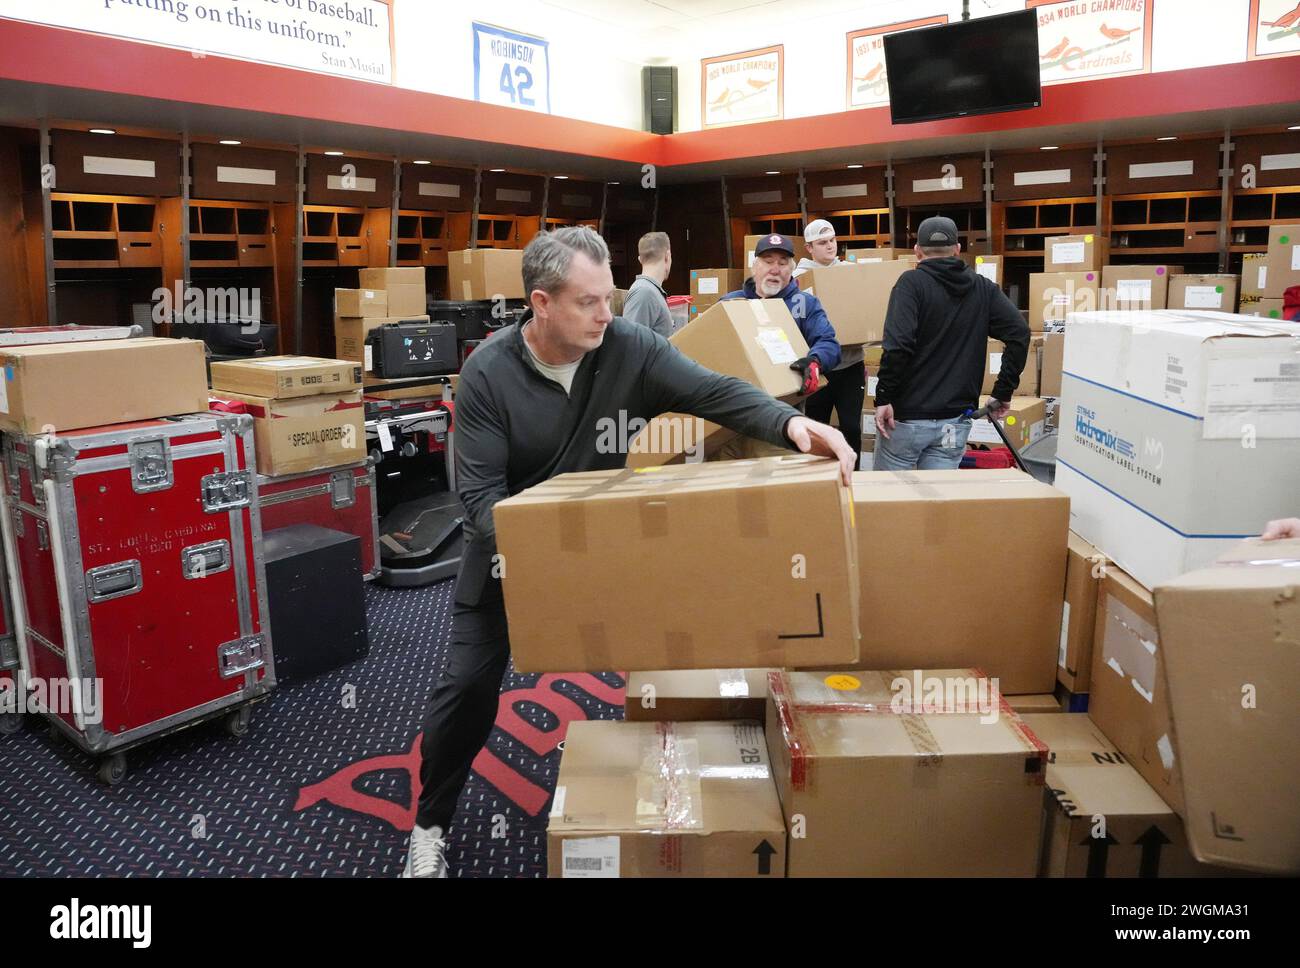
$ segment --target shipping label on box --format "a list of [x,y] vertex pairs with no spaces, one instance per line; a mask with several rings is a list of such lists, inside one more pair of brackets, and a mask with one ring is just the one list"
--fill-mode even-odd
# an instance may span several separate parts
[[1107,240],[1090,234],[1085,235],[1048,237],[1044,240],[1045,254],[1045,268],[1047,272],[1074,272],[1086,270],[1100,270],[1104,263],[1107,252]]
[[[850,531],[852,501],[833,461],[798,456],[561,475],[498,503],[493,509],[515,665],[519,670],[614,669],[621,670],[804,666],[858,661],[857,554]],[[700,584],[698,574],[716,567],[728,576],[725,582]],[[640,536],[638,556],[628,558],[624,541],[630,532]],[[696,563],[688,570],[671,564],[685,560]],[[698,538],[708,533],[707,548]]]
[[1107,265],[1102,268],[1102,285],[1099,295],[1098,309],[1121,310],[1149,310],[1166,308],[1171,277],[1183,273],[1183,267],[1170,265]]

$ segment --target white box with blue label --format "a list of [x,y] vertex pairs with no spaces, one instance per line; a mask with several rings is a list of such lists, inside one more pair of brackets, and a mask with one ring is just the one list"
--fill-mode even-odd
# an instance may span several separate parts
[[1071,313],[1065,334],[1056,485],[1071,496],[1071,528],[1148,588],[1208,563],[1242,538],[1260,533],[1268,520],[1295,515],[1300,491],[1300,325],[1222,313],[1170,311]]

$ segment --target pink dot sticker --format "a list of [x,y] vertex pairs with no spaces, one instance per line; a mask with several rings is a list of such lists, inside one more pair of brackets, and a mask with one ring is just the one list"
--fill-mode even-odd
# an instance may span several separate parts
[[1157,267],[1156,272],[1157,275],[1162,275],[1165,273],[1165,269],[1162,265],[1162,267]]
[[1092,272],[1086,274],[1086,280],[1090,282],[1095,280],[1095,276]]

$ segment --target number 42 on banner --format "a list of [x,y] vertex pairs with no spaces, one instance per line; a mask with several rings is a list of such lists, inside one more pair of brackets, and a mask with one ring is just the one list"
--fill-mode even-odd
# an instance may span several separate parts
[[475,97],[477,101],[550,113],[549,82],[549,45],[545,39],[485,24],[473,23]]

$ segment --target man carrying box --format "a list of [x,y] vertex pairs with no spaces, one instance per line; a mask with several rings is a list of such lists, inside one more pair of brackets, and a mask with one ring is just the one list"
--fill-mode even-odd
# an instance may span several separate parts
[[961,246],[954,221],[938,216],[925,219],[918,229],[918,268],[904,273],[895,285],[886,314],[883,352],[875,397],[878,436],[873,464],[874,471],[958,468],[972,424],[966,414],[978,407],[989,337],[1005,343],[1000,373],[989,402],[989,419],[1005,416],[1028,356],[1029,330],[1019,311],[992,281],[971,271],[958,256]]
[[[812,419],[825,423],[830,421],[832,410],[838,415],[840,429],[858,456],[861,449],[861,419],[866,392],[866,377],[863,348],[859,346],[842,346],[841,362],[826,374],[827,386],[813,394],[806,402],[805,411]],[[806,248],[811,258],[802,259],[794,274],[796,277],[808,269],[845,264],[837,256],[837,241],[833,225],[825,219],[816,219],[806,227],[804,235]]]
[[602,424],[624,417],[623,424],[673,411],[695,415],[788,449],[838,458],[845,485],[851,481],[852,451],[836,429],[812,421],[750,384],[703,369],[650,329],[611,316],[607,302],[614,288],[605,241],[588,227],[572,227],[537,235],[523,252],[523,282],[531,307],[523,322],[503,328],[473,354],[461,371],[456,413],[458,493],[466,511],[465,548],[455,590],[450,663],[434,690],[423,723],[420,799],[403,877],[446,877],[445,834],[472,763],[491,733],[510,649],[501,578],[508,564],[497,557],[493,506],[502,499],[563,473],[624,468],[629,440],[610,452],[600,446]]
[[663,285],[671,269],[670,238],[665,232],[651,232],[642,236],[638,244],[638,257],[643,271],[632,284],[625,299],[622,316],[632,322],[646,326],[666,338],[673,334],[673,325]]

